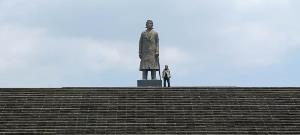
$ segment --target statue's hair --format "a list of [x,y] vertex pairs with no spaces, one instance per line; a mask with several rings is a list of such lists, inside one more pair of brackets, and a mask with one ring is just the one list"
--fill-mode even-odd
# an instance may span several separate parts
[[[153,21],[151,20],[147,20],[146,24],[146,28],[147,28],[147,24],[150,23],[154,24],[153,23]],[[153,27],[153,29],[154,29],[154,28]]]
[[153,22],[152,23],[154,22],[151,20],[147,20],[146,24],[147,23]]

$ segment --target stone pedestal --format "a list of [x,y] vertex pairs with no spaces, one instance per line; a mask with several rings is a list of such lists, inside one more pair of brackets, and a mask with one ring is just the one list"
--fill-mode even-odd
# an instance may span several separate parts
[[137,80],[137,86],[140,87],[162,87],[162,80]]

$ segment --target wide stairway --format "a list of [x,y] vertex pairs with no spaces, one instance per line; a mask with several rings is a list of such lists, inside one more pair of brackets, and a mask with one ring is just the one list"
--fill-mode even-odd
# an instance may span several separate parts
[[176,87],[172,88],[50,88],[4,89],[0,89],[0,134],[100,134],[178,134],[242,134],[300,134],[300,88],[265,88],[221,87]]

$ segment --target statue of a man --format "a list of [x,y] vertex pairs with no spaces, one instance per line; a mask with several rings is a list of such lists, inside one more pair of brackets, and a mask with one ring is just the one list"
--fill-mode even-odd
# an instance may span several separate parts
[[146,28],[148,28],[143,32],[142,33],[139,42],[139,56],[141,60],[140,63],[140,71],[144,72],[142,74],[142,76],[143,80],[147,80],[148,72],[149,71],[151,71],[151,76],[152,80],[156,80],[156,71],[159,71],[160,67],[159,66],[159,40],[158,33],[153,30],[153,21],[151,20],[147,20],[146,24]]

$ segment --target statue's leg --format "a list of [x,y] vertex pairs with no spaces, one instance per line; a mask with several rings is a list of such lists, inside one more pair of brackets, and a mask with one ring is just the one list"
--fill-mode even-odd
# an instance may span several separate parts
[[142,75],[143,80],[147,80],[148,76],[148,71],[147,70],[143,70],[145,71],[141,71],[143,72]]
[[151,74],[152,80],[156,80],[156,71],[155,70],[151,70]]

